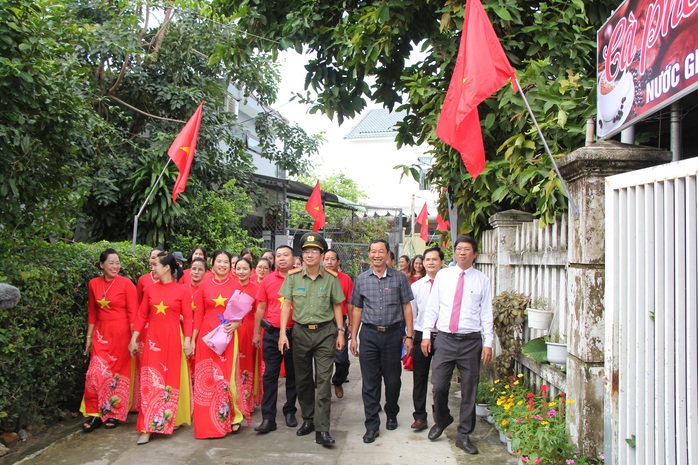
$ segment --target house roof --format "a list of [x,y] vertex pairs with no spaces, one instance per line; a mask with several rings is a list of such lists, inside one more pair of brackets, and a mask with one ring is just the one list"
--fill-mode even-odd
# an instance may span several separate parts
[[[296,200],[307,201],[311,194],[314,188],[301,182],[258,174],[254,174],[253,179],[256,184],[267,187],[274,188],[280,190],[285,190],[287,198]],[[365,211],[364,207],[327,191],[321,191],[321,196],[325,204],[340,208],[363,211]]]
[[368,111],[356,125],[346,134],[345,139],[387,138],[393,138],[397,133],[397,123],[405,118],[406,112],[399,111],[391,112],[385,109],[374,109]]

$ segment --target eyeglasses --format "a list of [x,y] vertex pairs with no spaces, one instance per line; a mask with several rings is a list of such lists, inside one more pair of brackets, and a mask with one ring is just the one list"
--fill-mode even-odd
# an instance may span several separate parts
[[318,249],[314,248],[308,248],[306,249],[305,249],[301,252],[305,255],[318,255],[322,252]]

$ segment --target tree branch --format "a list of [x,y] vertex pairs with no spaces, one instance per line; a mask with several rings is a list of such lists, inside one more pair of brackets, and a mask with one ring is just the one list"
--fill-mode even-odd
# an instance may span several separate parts
[[160,120],[175,122],[182,123],[186,124],[186,121],[157,116],[150,114],[139,109],[131,105],[112,95],[106,95],[106,97],[111,99],[120,104],[136,112],[148,117]]

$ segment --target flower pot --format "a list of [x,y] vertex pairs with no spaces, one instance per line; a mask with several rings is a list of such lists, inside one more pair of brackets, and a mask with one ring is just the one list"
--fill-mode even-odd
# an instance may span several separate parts
[[488,414],[486,418],[487,422],[491,424],[491,425],[495,425],[494,414],[490,411],[488,409]]
[[553,316],[553,312],[551,311],[531,308],[527,309],[528,317],[528,328],[535,329],[548,330]]
[[513,450],[512,445],[511,439],[507,437],[506,440],[506,444],[508,453],[511,455],[516,455]]
[[488,416],[488,404],[476,404],[476,412],[475,410],[476,415],[483,418]]
[[547,360],[552,364],[562,365],[566,365],[567,361],[567,343],[562,343],[546,342],[547,352]]
[[507,437],[505,433],[500,430],[499,433],[499,438],[501,443],[502,441],[502,444],[506,444],[507,440]]

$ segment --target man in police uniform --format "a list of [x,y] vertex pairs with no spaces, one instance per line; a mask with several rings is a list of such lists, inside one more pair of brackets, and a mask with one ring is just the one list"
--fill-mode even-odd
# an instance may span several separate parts
[[[316,430],[316,443],[329,447],[335,443],[329,432],[330,423],[331,381],[336,350],[341,350],[345,345],[343,318],[341,304],[345,298],[335,272],[327,270],[321,266],[323,255],[327,248],[327,244],[323,237],[316,233],[307,233],[300,239],[304,265],[289,272],[279,292],[284,299],[281,310],[281,325],[278,346],[282,353],[290,346],[285,329],[293,305],[293,319],[295,323],[292,333],[293,343],[293,356],[296,379],[297,394],[304,422],[297,432],[297,436],[304,436]],[[315,386],[314,365],[317,372],[317,395]]]

